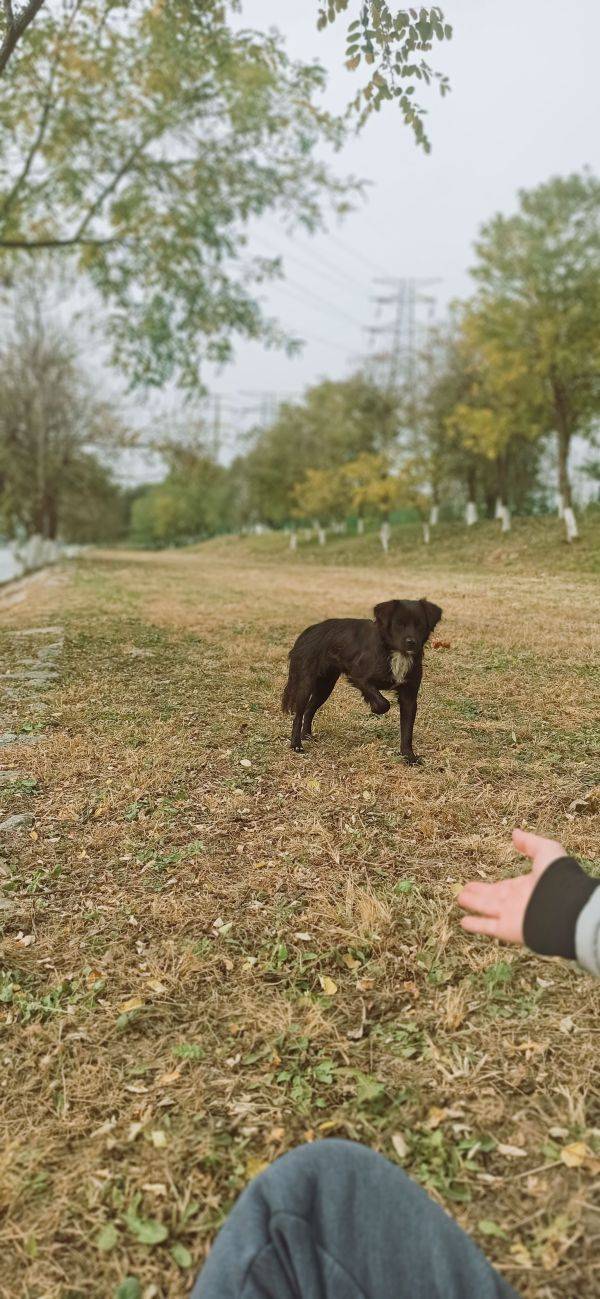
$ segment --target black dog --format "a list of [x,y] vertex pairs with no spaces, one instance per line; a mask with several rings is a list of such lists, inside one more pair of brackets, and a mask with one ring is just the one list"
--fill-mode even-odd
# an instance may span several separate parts
[[374,607],[375,622],[365,619],[330,619],[304,629],[289,654],[289,674],[282,700],[282,711],[294,714],[291,741],[293,751],[303,752],[302,740],[311,736],[313,716],[330,695],[340,675],[345,673],[351,685],[359,690],[374,714],[385,714],[391,705],[381,694],[381,690],[395,690],[400,706],[401,754],[409,765],[423,761],[413,753],[412,740],[418,693],[422,677],[423,646],[442,615],[441,608],[425,599],[417,600],[389,600]]

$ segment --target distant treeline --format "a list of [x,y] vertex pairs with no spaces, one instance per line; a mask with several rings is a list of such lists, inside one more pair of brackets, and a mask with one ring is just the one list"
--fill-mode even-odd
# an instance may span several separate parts
[[476,247],[475,294],[454,309],[444,325],[429,331],[411,365],[392,377],[369,367],[341,381],[326,380],[308,389],[302,400],[282,405],[273,421],[254,430],[241,453],[226,467],[216,459],[202,425],[192,421],[183,435],[158,434],[154,442],[167,464],[164,482],[125,493],[111,479],[108,456],[128,439],[107,405],[96,400],[64,338],[41,321],[39,312],[21,310],[12,338],[0,355],[0,508],[6,533],[20,529],[77,541],[125,538],[145,547],[181,544],[216,534],[261,525],[280,527],[303,522],[334,526],[351,516],[379,524],[403,511],[426,521],[440,512],[501,515],[507,527],[511,513],[535,513],[560,506],[570,531],[575,527],[569,457],[574,437],[589,441],[588,475],[598,484],[597,434],[600,412],[600,182],[589,173],[553,180],[521,195],[518,212],[510,218],[498,216],[482,229]]

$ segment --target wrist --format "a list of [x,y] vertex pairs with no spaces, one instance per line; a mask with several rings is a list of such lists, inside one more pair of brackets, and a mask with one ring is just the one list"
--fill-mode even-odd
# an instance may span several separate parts
[[537,881],[526,908],[523,923],[524,940],[528,947],[539,954],[575,959],[575,933],[578,917],[599,882],[588,876],[576,860],[567,856],[561,856],[552,862],[545,869]]

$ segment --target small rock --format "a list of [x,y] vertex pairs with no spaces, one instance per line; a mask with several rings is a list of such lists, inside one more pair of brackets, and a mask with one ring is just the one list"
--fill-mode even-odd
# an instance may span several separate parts
[[44,627],[37,627],[26,629],[16,630],[13,635],[20,636],[26,636],[47,634],[62,635],[65,629],[61,626],[48,626]]
[[29,828],[34,824],[35,818],[32,813],[22,813],[10,816],[4,821],[0,823],[0,833],[10,833],[15,832],[21,829]]
[[11,745],[20,746],[31,746],[36,744],[48,737],[42,732],[16,734],[11,732],[7,732],[0,735],[0,748]]

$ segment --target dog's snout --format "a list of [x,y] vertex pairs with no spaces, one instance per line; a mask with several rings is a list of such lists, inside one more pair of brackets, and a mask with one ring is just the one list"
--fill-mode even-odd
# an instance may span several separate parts
[[405,641],[406,652],[415,652],[418,648],[416,640],[412,637],[407,637]]

